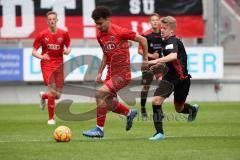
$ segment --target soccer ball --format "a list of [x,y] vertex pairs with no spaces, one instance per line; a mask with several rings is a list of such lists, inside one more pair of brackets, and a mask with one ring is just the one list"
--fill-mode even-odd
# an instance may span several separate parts
[[54,135],[54,139],[58,142],[68,142],[70,141],[72,136],[70,128],[69,128],[65,126],[60,126],[56,128],[53,135]]

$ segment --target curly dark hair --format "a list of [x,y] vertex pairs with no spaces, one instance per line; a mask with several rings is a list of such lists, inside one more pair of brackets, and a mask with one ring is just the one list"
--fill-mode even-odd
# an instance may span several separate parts
[[105,19],[110,17],[111,16],[111,12],[110,8],[109,8],[105,6],[97,6],[93,11],[91,16],[95,21],[101,18],[104,18]]

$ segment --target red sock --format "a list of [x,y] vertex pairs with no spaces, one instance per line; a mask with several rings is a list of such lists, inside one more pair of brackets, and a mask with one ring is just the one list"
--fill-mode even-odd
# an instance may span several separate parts
[[96,121],[97,119],[97,124],[99,127],[103,127],[105,122],[106,117],[107,109],[106,107],[97,107],[97,116]]
[[49,120],[52,119],[54,119],[54,114],[55,102],[55,98],[52,96],[48,95],[48,108]]
[[124,115],[127,115],[129,112],[130,111],[129,108],[117,101],[114,101],[115,108],[112,110],[112,112]]
[[42,99],[45,100],[43,99],[48,99],[48,93],[43,93],[41,96]]

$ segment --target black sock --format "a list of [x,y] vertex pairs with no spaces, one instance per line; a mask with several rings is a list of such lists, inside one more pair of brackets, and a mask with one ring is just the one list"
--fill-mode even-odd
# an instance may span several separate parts
[[164,134],[163,129],[163,122],[162,122],[164,117],[163,115],[162,106],[160,105],[152,105],[153,111],[153,119],[155,128],[157,132],[158,133],[160,133]]
[[147,99],[147,92],[145,91],[141,91],[141,108],[145,108],[146,103]]
[[183,110],[179,113],[188,114],[192,113],[192,112],[195,108],[191,105],[187,103],[185,103],[184,106]]

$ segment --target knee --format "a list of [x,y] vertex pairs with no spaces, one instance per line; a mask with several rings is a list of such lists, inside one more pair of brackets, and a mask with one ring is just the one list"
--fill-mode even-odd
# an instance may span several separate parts
[[56,99],[59,99],[61,96],[61,94],[54,90],[52,90],[49,92],[51,96],[52,96]]
[[161,105],[161,99],[158,97],[153,97],[152,101],[152,105]]

